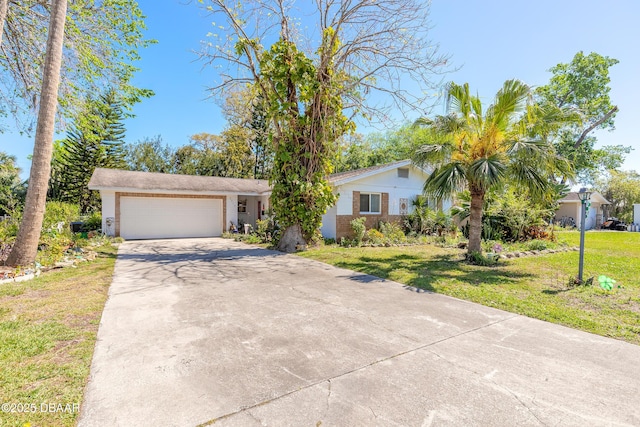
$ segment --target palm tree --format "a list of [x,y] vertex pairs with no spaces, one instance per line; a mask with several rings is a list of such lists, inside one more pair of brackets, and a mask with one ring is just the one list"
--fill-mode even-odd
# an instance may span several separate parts
[[419,165],[431,164],[435,168],[424,184],[425,194],[442,199],[465,189],[470,193],[469,239],[468,254],[481,251],[483,203],[488,190],[508,180],[527,188],[534,194],[544,194],[551,183],[547,173],[557,167],[558,159],[552,146],[544,138],[534,139],[530,137],[535,130],[532,114],[536,110],[529,105],[530,87],[518,80],[508,80],[498,92],[493,103],[484,111],[479,97],[471,95],[468,84],[460,85],[450,82],[447,87],[447,115],[418,119],[415,124],[427,128],[429,141],[418,149],[414,156],[414,162]]
[[67,0],[55,0],[52,6],[46,50],[43,78],[39,107],[31,169],[23,216],[14,246],[6,262],[9,266],[24,266],[32,264],[35,260],[42,226],[51,167],[56,110],[58,102],[58,91],[63,51],[64,31],[67,9]]

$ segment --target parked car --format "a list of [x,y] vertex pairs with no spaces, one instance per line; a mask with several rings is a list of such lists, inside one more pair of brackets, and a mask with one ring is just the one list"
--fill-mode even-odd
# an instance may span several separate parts
[[608,218],[602,225],[602,229],[611,230],[622,231],[626,231],[627,227],[625,223],[617,219],[618,218],[613,218]]

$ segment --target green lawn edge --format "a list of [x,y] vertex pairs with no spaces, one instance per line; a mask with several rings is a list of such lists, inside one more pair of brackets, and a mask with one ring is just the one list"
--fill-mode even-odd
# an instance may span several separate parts
[[[585,247],[585,278],[594,277],[593,286],[570,286],[571,279],[577,275],[579,251],[563,252],[503,260],[495,268],[471,265],[463,261],[465,251],[455,248],[442,248],[435,245],[343,248],[336,246],[323,246],[310,249],[297,255],[350,270],[370,274],[404,284],[538,319],[621,340],[638,345],[640,341],[640,233],[616,232],[587,232]],[[558,239],[572,246],[579,246],[579,232],[559,232]],[[600,288],[597,279],[601,274],[616,279],[616,288],[610,291]]]
[[98,328],[112,279],[117,249],[111,246],[98,247],[98,258],[93,261],[80,263],[76,268],[69,267],[48,272],[30,281],[0,284],[0,403],[4,404],[0,413],[0,425],[14,427],[35,426],[71,426],[76,425],[85,386],[87,382],[96,341]]

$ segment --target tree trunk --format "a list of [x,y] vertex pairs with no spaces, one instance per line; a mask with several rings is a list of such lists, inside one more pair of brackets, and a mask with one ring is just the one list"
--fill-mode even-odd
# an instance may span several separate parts
[[483,204],[485,195],[484,191],[476,190],[471,189],[471,201],[469,223],[469,238],[468,253],[469,255],[474,252],[482,252],[481,243],[482,227]]
[[279,241],[277,249],[280,251],[290,253],[305,249],[307,243],[304,239],[301,226],[299,224],[295,224],[290,226],[285,229]]
[[41,92],[31,169],[23,216],[15,243],[6,263],[11,266],[26,266],[31,264],[35,261],[44,215],[51,165],[56,114],[64,38],[64,30],[67,11],[67,0],[54,0],[51,11]]
[[2,44],[4,28],[4,24],[6,20],[8,9],[8,0],[0,0],[0,45]]

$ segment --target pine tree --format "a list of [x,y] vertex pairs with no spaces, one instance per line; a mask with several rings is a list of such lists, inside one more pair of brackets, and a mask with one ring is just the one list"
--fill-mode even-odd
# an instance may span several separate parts
[[124,142],[125,135],[123,106],[115,91],[111,89],[97,99],[87,99],[84,110],[79,114],[61,145],[60,161],[58,177],[58,196],[60,200],[80,205],[81,212],[85,213],[99,208],[101,203],[97,192],[89,190],[87,185],[96,167],[111,168],[126,168]]

